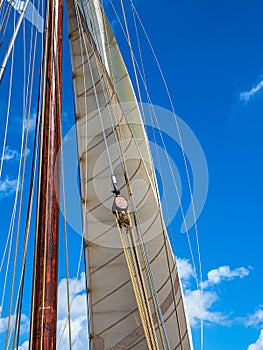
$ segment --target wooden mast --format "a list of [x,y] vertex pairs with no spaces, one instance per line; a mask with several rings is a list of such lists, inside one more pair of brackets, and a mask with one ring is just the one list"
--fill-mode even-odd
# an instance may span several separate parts
[[56,173],[56,159],[61,142],[61,132],[60,128],[61,120],[61,115],[62,57],[63,10],[63,0],[48,0],[47,7],[47,19],[45,53],[44,86],[42,109],[42,137],[41,158],[39,172],[39,202],[37,212],[36,237],[34,269],[32,307],[30,337],[30,349],[37,350],[56,350],[56,345],[57,291],[58,281],[58,240],[59,218],[59,206],[56,195],[59,193],[59,173]]

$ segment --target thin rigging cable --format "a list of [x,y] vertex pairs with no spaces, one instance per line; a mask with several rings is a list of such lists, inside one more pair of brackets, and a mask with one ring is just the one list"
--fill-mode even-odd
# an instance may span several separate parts
[[[200,250],[199,246],[197,226],[196,222],[196,218],[193,199],[191,187],[190,182],[189,173],[185,157],[184,149],[182,143],[179,126],[177,121],[168,87],[164,77],[159,63],[153,48],[148,37],[145,29],[140,19],[139,18],[140,23],[144,30],[146,36],[149,43],[155,59],[156,61],[167,91],[173,111],[173,115],[175,120],[177,129],[179,134],[179,139],[181,147],[184,160],[185,167],[187,175],[188,185],[191,198],[191,205],[194,212],[195,224],[196,238],[198,250],[198,257],[200,269],[199,268],[200,276],[200,285],[197,280],[197,287],[199,291],[200,287],[202,289],[202,270],[200,263]],[[122,25],[112,1],[110,1],[112,7],[119,22],[127,42],[130,47],[128,38]],[[187,238],[188,242],[192,259],[195,272],[196,271],[195,264],[195,259],[194,259],[187,227],[186,226]],[[201,320],[201,348],[203,341],[203,332],[202,317]],[[147,86],[143,78],[142,79],[146,90],[148,101],[149,98]],[[137,17],[139,16],[131,0],[133,12],[136,12]],[[182,217],[183,215],[184,224],[186,224],[183,212],[181,206]],[[179,204],[181,205],[180,195],[178,195]],[[201,301],[202,299],[202,291],[201,289],[200,295],[201,293]],[[171,168],[171,172],[173,175],[173,171]],[[138,65],[136,60],[135,59],[136,65]],[[197,279],[196,272],[194,273]],[[134,55],[133,50],[132,53]]]
[[[200,285],[197,287],[200,288],[201,296],[201,307],[203,310],[203,287],[202,280],[203,282],[202,273],[202,266],[200,248],[198,233],[197,220],[191,184],[190,176],[183,144],[183,142],[174,107],[171,95],[165,78],[158,59],[145,28],[137,11],[132,0],[130,0],[132,7],[133,7],[137,17],[145,35],[158,67],[160,73],[169,99],[173,114],[179,138],[180,145],[184,162],[187,178],[188,185],[191,201],[192,210],[194,219],[194,224],[196,240],[199,267],[199,271]],[[203,349],[203,320],[201,316],[201,349]]]
[[17,223],[16,237],[16,241],[14,259],[13,267],[12,282],[10,297],[10,303],[8,319],[8,328],[6,340],[6,349],[8,349],[10,339],[8,339],[11,335],[11,318],[13,303],[13,296],[15,288],[15,279],[17,267],[17,261],[19,245],[19,237],[21,221],[22,206],[23,200],[23,194],[25,179],[26,166],[27,156],[27,149],[29,133],[30,107],[31,108],[32,93],[34,78],[35,57],[36,51],[36,40],[35,42],[34,52],[33,59],[33,63],[30,90],[30,96],[28,110],[28,115],[25,127],[25,135],[24,133],[25,140],[25,144],[23,150],[23,164],[21,182],[20,194],[18,214]]
[[[179,205],[184,225],[186,230],[188,242],[190,243],[189,247],[192,259],[193,267],[194,267],[194,271],[196,271],[195,258],[194,260],[189,234],[188,228],[186,225],[185,217],[179,192],[178,186],[177,186],[174,173],[171,164],[168,154],[165,142],[164,141],[162,134],[160,132],[160,135],[163,147],[165,151],[166,156],[172,176],[173,183],[175,187],[178,199]],[[153,115],[156,121],[158,129],[161,130],[159,124],[156,114],[151,101],[146,82],[143,77],[143,73],[141,73],[139,67],[138,70],[139,71],[147,96],[147,97],[150,107],[150,114],[152,119],[152,115]],[[120,25],[123,33],[126,39],[127,42],[128,40],[124,29],[122,26],[120,19],[114,6],[112,2],[111,3],[114,11]],[[199,286],[197,274],[195,273],[197,283],[197,287],[199,290]],[[138,68],[138,64],[135,57],[134,58],[135,62]],[[157,154],[158,156],[159,152],[157,149]],[[132,50],[133,56],[134,54]],[[154,134],[155,136],[155,131]],[[166,198],[166,193],[165,196]],[[169,213],[168,216],[169,218]]]

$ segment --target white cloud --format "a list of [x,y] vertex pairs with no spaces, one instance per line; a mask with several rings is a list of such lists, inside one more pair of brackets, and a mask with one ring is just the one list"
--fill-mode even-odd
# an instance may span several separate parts
[[[22,335],[27,333],[29,329],[29,318],[24,314],[21,315],[21,319],[20,334]],[[0,334],[6,333],[8,326],[8,317],[1,317],[0,320]],[[11,327],[14,327],[15,320],[15,316],[13,315],[12,314],[10,321],[11,319]]]
[[239,95],[240,100],[246,103],[255,95],[259,93],[262,90],[263,86],[263,81],[262,79],[259,83],[248,91],[242,92]]
[[[9,161],[18,161],[20,157],[20,155],[18,151],[14,149],[12,149],[8,146],[6,146],[5,153],[3,158],[1,158],[2,162],[4,161],[8,162]],[[26,150],[26,157],[30,154],[30,150],[28,147]]]
[[263,330],[262,328],[259,336],[259,337],[255,343],[250,345],[249,346],[247,350],[262,350],[263,348]]
[[0,200],[8,197],[13,194],[16,190],[17,182],[17,180],[13,180],[6,176],[7,177],[3,180],[0,180]]
[[[82,272],[79,279],[73,278],[69,280],[70,297],[72,301],[70,316],[71,320],[72,348],[74,350],[85,350],[89,349],[88,344],[88,333],[87,316],[86,285],[85,274]],[[62,279],[59,284],[58,289],[58,302],[57,335],[57,348],[60,350],[69,350],[67,314],[67,290],[66,279]],[[19,347],[19,350],[28,350],[30,342],[26,341]],[[62,338],[61,336],[62,332],[65,327]]]
[[201,319],[206,322],[211,324],[230,325],[229,315],[215,310],[216,306],[215,304],[219,301],[219,296],[217,291],[213,290],[213,287],[218,286],[223,281],[230,281],[236,278],[243,278],[249,274],[250,270],[246,268],[242,267],[231,270],[229,266],[222,266],[216,269],[209,271],[207,275],[207,280],[202,283],[203,292],[195,288],[191,288],[191,283],[194,276],[194,270],[192,264],[186,259],[177,258],[177,265],[180,277],[181,277],[184,290],[184,292],[187,312],[191,326],[197,326]]
[[187,285],[188,285],[190,278],[194,276],[194,270],[189,260],[182,258],[177,258],[176,261],[179,274],[181,279],[184,286]]
[[[69,284],[70,296],[72,303],[70,315],[71,319],[71,326],[72,340],[73,350],[86,350],[88,347],[88,337],[87,332],[88,328],[87,321],[87,310],[86,281],[84,272],[82,272],[79,279],[74,278],[69,280]],[[58,291],[58,322],[57,327],[58,341],[60,338],[66,323],[67,326],[65,329],[59,348],[59,349],[64,350],[69,350],[68,341],[68,325],[66,322],[67,320],[67,292],[66,279],[62,279],[59,284]]]
[[247,277],[250,271],[246,268],[242,267],[231,270],[229,266],[222,266],[218,268],[210,271],[209,271],[207,275],[208,279],[202,283],[203,288],[207,288],[209,286],[215,285],[220,283],[225,280],[232,280],[235,278],[242,278]]
[[[178,271],[183,282],[185,299],[187,311],[191,326],[198,326],[200,319],[207,323],[228,326],[232,324],[228,314],[220,312],[216,310],[216,304],[219,300],[219,295],[217,291],[211,289],[224,280],[230,281],[236,278],[243,278],[249,274],[249,270],[242,267],[231,270],[228,266],[224,266],[211,270],[208,274],[208,279],[203,284],[204,289],[202,296],[200,291],[191,287],[191,281],[194,277],[194,270],[191,263],[186,259],[177,258]],[[73,350],[84,350],[88,349],[88,334],[87,311],[86,281],[84,271],[77,280],[76,278],[69,279],[70,297],[72,301],[71,312],[71,322],[72,344]],[[67,290],[66,279],[62,279],[59,284],[58,289],[58,313],[57,336],[57,341],[61,340],[59,347],[60,350],[69,350],[68,339],[67,308]],[[259,309],[252,315],[247,318],[247,325],[261,325],[263,314],[263,310]],[[24,342],[18,350],[28,350],[28,342]],[[258,347],[251,347],[246,350],[256,350],[261,349]],[[253,346],[260,344],[259,339]],[[62,338],[61,336],[63,329],[65,329]],[[1,322],[0,324],[0,333],[1,331]]]
[[190,291],[192,290],[185,290],[185,299],[188,317],[191,325],[196,327],[199,323],[200,319],[209,323],[224,325],[228,324],[227,316],[220,312],[212,311],[211,310],[215,302],[219,299],[218,295],[214,292],[204,291],[202,297],[200,291],[196,290]]
[[257,309],[254,314],[248,315],[246,318],[246,322],[245,322],[247,326],[252,326],[256,327],[261,326],[263,327],[263,309]]
[[25,121],[24,119],[24,127],[27,128],[28,126],[28,129],[29,133],[33,132],[35,130],[36,122],[36,113],[32,113],[34,114],[31,114],[29,120],[27,117]]
[[29,348],[29,341],[25,341],[22,345],[18,347],[18,350],[28,350]]
[[4,157],[4,160],[7,161],[14,160],[18,160],[19,158],[19,154],[16,150],[12,149],[11,150],[9,146],[6,146]]

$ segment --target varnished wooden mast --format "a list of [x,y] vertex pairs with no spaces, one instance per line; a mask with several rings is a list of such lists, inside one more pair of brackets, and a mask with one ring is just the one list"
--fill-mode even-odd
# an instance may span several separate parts
[[61,142],[60,122],[61,118],[62,52],[63,12],[63,0],[48,0],[45,54],[45,69],[44,78],[45,84],[42,107],[42,118],[43,123],[42,132],[42,149],[39,176],[39,201],[37,217],[36,240],[33,285],[32,312],[31,316],[30,349],[35,350],[56,350],[56,333],[58,270],[58,240],[59,218],[59,205],[57,201],[56,192],[59,193],[59,175],[56,171],[55,165],[58,152]]

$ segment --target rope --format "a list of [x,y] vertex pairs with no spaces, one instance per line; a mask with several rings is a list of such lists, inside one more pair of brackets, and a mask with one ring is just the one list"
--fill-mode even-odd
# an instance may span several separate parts
[[[33,155],[31,169],[30,184],[28,204],[26,225],[24,239],[23,255],[22,262],[22,275],[20,281],[18,292],[19,300],[21,299],[21,306],[22,304],[22,299],[24,283],[26,260],[28,241],[32,212],[33,200],[35,187],[35,183],[37,164],[38,146],[38,142],[40,123],[40,116],[39,112],[40,108],[41,93],[42,89],[41,83],[42,71],[42,66],[40,66],[39,84],[38,99],[36,126],[34,138]],[[20,326],[21,314],[21,310],[18,318],[16,314],[16,327],[19,332]],[[15,334],[13,343],[13,347],[15,345],[15,341],[16,331]],[[17,345],[19,340],[17,339]],[[17,303],[19,306],[19,301]],[[18,334],[19,339],[19,333]]]
[[[199,284],[197,275],[196,271],[197,271],[192,249],[192,245],[190,240],[188,228],[186,226],[185,218],[182,207],[179,192],[177,190],[178,201],[186,231],[188,244],[193,265],[197,288],[200,292],[202,298],[202,270],[200,262],[201,262],[200,255],[200,251],[198,237],[198,231],[196,231],[197,226],[196,221],[195,217],[195,224],[196,240],[198,248],[198,254],[200,277],[200,284]],[[113,9],[126,39],[128,41],[125,31],[122,25],[116,10],[111,0],[110,1],[111,5]],[[140,71],[140,69],[138,69],[139,72],[146,91],[148,101],[152,107],[147,87],[146,82],[142,75],[144,75]],[[203,348],[203,321],[201,317],[201,348]],[[180,146],[182,150],[184,161],[185,166],[187,166],[186,159],[185,160],[184,150],[182,146],[182,141]],[[177,122],[176,115],[173,109],[173,115],[176,122]],[[189,192],[192,192],[189,182],[189,177],[188,182]],[[172,168],[170,166],[170,170],[174,179],[174,176]],[[191,197],[191,204],[193,209],[194,202]],[[157,118],[155,113],[153,107],[152,108],[153,115]],[[134,58],[137,68],[138,64],[135,58]],[[134,11],[137,11],[132,3]],[[186,172],[189,174],[188,168],[186,168]],[[173,180],[176,189],[177,188],[176,184]],[[166,202],[166,195],[164,192],[165,200]],[[140,20],[141,27],[143,25]],[[147,34],[143,26],[146,36]],[[151,47],[152,52],[154,47]],[[179,127],[177,124],[177,130]],[[167,151],[165,151],[165,152],[167,156]],[[149,41],[148,35],[147,40]],[[156,54],[155,59],[157,60]],[[169,212],[168,214],[167,213],[169,219]],[[158,119],[156,123],[158,124]],[[157,155],[159,153],[157,150]],[[167,158],[169,163],[169,158]],[[168,90],[167,83],[166,85]],[[136,12],[137,16],[138,16],[137,12]],[[164,78],[162,74],[163,80]],[[159,67],[160,70],[160,64]],[[171,237],[172,240],[172,234]],[[161,133],[160,134],[162,137]],[[174,248],[174,243],[173,246]]]
[[[125,33],[124,34],[125,36],[127,41],[129,42],[129,40],[126,33],[126,36]],[[165,235],[164,237],[166,249],[167,251],[166,240]],[[115,14],[117,15],[116,11],[114,7],[112,3],[111,3],[113,8],[114,8]],[[179,203],[181,203],[180,200],[179,192],[178,191]],[[133,51],[132,49],[131,52],[131,53],[133,56],[134,57]],[[133,61],[134,61],[134,63],[135,61],[137,65],[138,67],[138,65],[135,59],[135,57]],[[171,279],[172,288],[173,290],[173,283]],[[184,215],[182,210],[182,214],[182,215],[184,219]],[[147,92],[148,94],[147,87],[147,86],[145,86]],[[144,79],[142,79],[144,83],[145,85]],[[122,27],[123,32],[124,32],[124,30]],[[173,173],[172,167],[171,170]],[[175,186],[177,187],[176,184],[175,182]],[[177,315],[177,320],[178,320],[178,316]],[[120,24],[122,28],[121,22]],[[170,265],[169,263],[168,261],[168,265]],[[140,71],[139,72],[141,75]],[[169,269],[170,271],[170,266]],[[120,23],[120,19],[119,21]],[[129,46],[131,46],[130,44]],[[182,209],[182,207],[180,208]],[[177,310],[176,313],[177,314]],[[158,191],[157,192],[158,194]],[[175,305],[176,307],[176,304]]]
[[[46,201],[45,216],[45,225],[44,242],[43,275],[42,292],[41,317],[41,332],[40,339],[41,337],[40,345],[40,349],[42,350],[43,348],[43,344],[44,322],[45,299],[46,283],[46,270],[47,264],[46,266],[47,254],[47,240],[48,218],[48,200]],[[55,22],[54,13],[54,4],[51,3],[52,7],[50,8],[49,9],[50,1],[48,1],[48,9],[46,14],[47,32],[50,32],[48,27],[50,24],[51,28],[51,38],[54,38],[54,20]],[[47,58],[48,36],[46,36],[45,57],[45,59],[44,57],[45,63],[49,60]],[[49,168],[50,160],[49,153],[48,151],[47,168],[48,170]],[[47,66],[45,66],[45,68],[44,79],[45,79],[47,72]],[[45,180],[46,180],[46,187],[48,190],[48,175]],[[48,140],[47,144],[50,145],[49,139]],[[50,137],[50,133],[49,132],[48,137],[48,138]],[[53,22],[49,20],[52,18]],[[43,114],[41,115],[44,115],[44,111],[43,109]],[[45,93],[42,95],[45,96]],[[44,124],[44,119],[43,122]],[[43,139],[43,134],[42,137]]]
[[[179,137],[179,141],[182,152],[183,159],[187,177],[188,187],[190,195],[192,209],[194,220],[194,226],[196,239],[199,269],[200,285],[198,282],[196,287],[200,290],[202,307],[203,303],[203,294],[202,279],[203,281],[202,274],[202,268],[200,248],[196,214],[192,190],[191,187],[191,183],[190,176],[183,144],[183,142],[174,107],[171,95],[165,78],[159,62],[146,30],[134,5],[132,0],[130,0],[132,6],[136,14],[143,31],[148,42],[159,70],[167,95],[169,99],[170,105],[172,109],[174,119]],[[203,320],[201,317],[201,349],[203,349]],[[195,268],[195,262],[194,264],[194,270]],[[189,238],[188,241],[189,243]]]
[[[135,212],[134,217],[135,225],[138,235],[140,241],[139,244],[144,264],[147,277],[148,285],[150,287],[150,291],[154,307],[162,343],[164,350],[166,347],[170,348],[166,332],[164,323],[159,305],[159,303],[157,299],[158,297],[156,292],[154,286],[153,276],[149,273],[150,267],[147,257],[147,253],[144,246],[142,241],[142,237],[138,229],[138,227]],[[144,109],[142,107],[142,97],[138,77],[135,61],[134,53],[129,32],[128,24],[126,15],[124,5],[122,0],[120,0],[124,22],[126,30],[126,35],[128,43],[130,50],[130,54],[132,62],[133,69],[135,77],[137,89],[141,106],[141,110],[143,115],[143,119],[145,119],[144,113]],[[136,27],[136,34],[138,39],[138,33]],[[141,57],[141,50],[139,50],[140,54]]]
[[[21,220],[22,205],[23,199],[23,193],[25,178],[26,165],[27,155],[27,149],[29,130],[30,111],[31,101],[32,92],[33,80],[33,74],[32,74],[30,99],[28,115],[26,127],[25,141],[25,145],[23,149],[23,159],[24,157],[23,164],[20,193],[19,206],[17,223],[16,240],[13,269],[12,282],[10,297],[10,304],[8,320],[8,328],[6,340],[6,349],[8,349],[9,340],[8,339],[9,336],[11,331],[11,316],[12,312],[13,298],[15,283],[15,277],[16,273],[17,263],[19,236]],[[34,71],[34,64],[35,60],[33,60],[33,70],[31,71]],[[35,57],[35,52],[34,55]]]
[[148,349],[155,349],[151,335],[152,335],[150,330],[149,327],[149,319],[147,323],[145,312],[145,309],[143,304],[141,295],[140,294],[138,289],[139,289],[138,281],[136,281],[135,276],[139,274],[138,273],[136,268],[136,264],[132,265],[131,257],[130,256],[128,250],[121,228],[119,224],[119,219],[117,211],[115,214],[116,222],[119,234],[122,244],[125,257],[130,276],[135,296],[137,303],[138,309],[142,323],[148,347]]
[[[4,139],[3,144],[1,161],[0,168],[0,178],[1,178],[4,160],[5,152],[6,148],[6,144],[7,134],[8,124],[10,112],[11,97],[12,91],[13,74],[14,58],[14,48],[13,50],[11,60],[10,76],[9,85],[8,101],[7,108],[6,123],[5,128]],[[0,270],[1,272],[2,268],[4,261],[8,243],[10,236],[11,232],[9,228],[9,231],[8,236],[6,242],[6,243],[1,262]],[[17,196],[18,189],[17,187],[16,196]],[[13,210],[14,212],[14,208],[13,206]]]
[[12,51],[11,64],[10,74],[9,85],[9,89],[7,107],[6,120],[5,127],[4,138],[3,143],[1,160],[0,167],[0,180],[2,176],[3,163],[4,163],[6,147],[7,132],[8,128],[10,112],[10,107],[12,91],[13,75],[14,57],[14,47]]
[[[72,293],[72,298],[70,301],[70,297],[68,285],[68,277],[67,280],[67,294],[68,312],[68,316],[64,324],[58,343],[58,348],[60,347],[62,339],[68,323],[70,322],[70,314],[73,302],[78,280],[83,249],[83,240],[82,238],[80,248],[78,265],[75,284],[74,285]],[[66,213],[65,202],[64,181],[64,174],[63,151],[62,154],[62,185],[64,209],[64,213]],[[84,87],[86,87],[85,74],[84,69],[83,48],[81,40],[80,42],[81,56],[82,66],[84,81]],[[85,93],[85,110],[87,116],[87,98]],[[78,2],[74,1],[75,10],[77,11],[77,3]],[[69,339],[70,347],[72,342],[70,334]],[[85,214],[84,216],[84,227],[85,225]],[[80,26],[78,26],[78,29],[80,33]],[[86,207],[86,202],[84,205],[85,209]],[[86,128],[86,134],[87,132],[87,126]],[[87,172],[87,168],[85,171]],[[65,229],[64,227],[64,231],[65,233]],[[66,252],[66,256],[68,255]],[[78,21],[78,16],[77,19]]]
[[[41,111],[41,115],[39,117],[40,140],[39,149],[38,176],[41,177],[43,158],[42,160],[43,140],[43,136],[44,122],[42,117],[45,106],[45,104],[43,100]],[[32,304],[31,309],[31,320],[33,320],[34,315],[35,303],[35,299],[36,287],[35,283],[36,269],[36,263],[37,259],[36,259],[38,248],[38,234],[35,235],[34,254],[33,280]],[[40,75],[40,80],[41,82],[44,75],[45,77],[46,65],[46,60],[44,59],[45,53],[43,55],[44,49],[44,33],[42,33],[41,38],[41,48],[42,56],[41,54],[42,59]],[[36,208],[37,206],[36,217],[36,226],[35,231],[38,232],[39,221],[40,196],[39,197],[41,183],[38,181],[37,199]],[[32,350],[33,328],[33,321],[30,324],[30,331],[29,350]],[[43,86],[41,87],[39,100],[42,100],[43,95],[46,88],[46,82],[47,81],[43,80]],[[47,5],[46,12],[48,12],[49,5]],[[43,5],[42,1],[42,13],[44,12]]]

